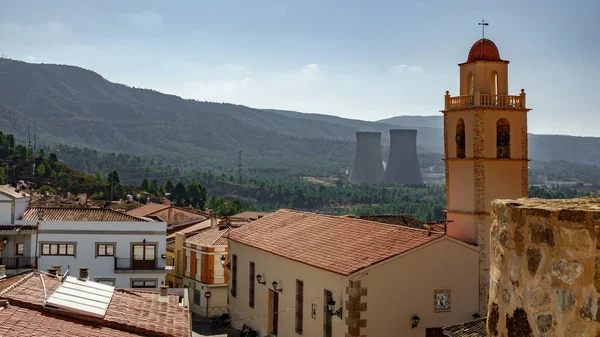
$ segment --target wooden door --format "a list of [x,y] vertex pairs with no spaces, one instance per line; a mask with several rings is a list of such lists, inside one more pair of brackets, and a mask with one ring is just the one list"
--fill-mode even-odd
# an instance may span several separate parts
[[278,292],[269,289],[268,308],[268,314],[269,312],[268,321],[268,331],[272,334],[277,335],[278,331]]

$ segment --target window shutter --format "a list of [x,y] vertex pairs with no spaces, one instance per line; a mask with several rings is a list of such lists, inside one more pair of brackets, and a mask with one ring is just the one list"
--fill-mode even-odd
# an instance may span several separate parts
[[303,305],[304,301],[303,286],[303,281],[299,280],[296,280],[296,325],[295,329],[297,334],[302,335],[303,329]]
[[332,294],[329,290],[324,290],[323,302],[324,318],[324,332],[323,336],[326,337],[332,337],[332,316],[328,309],[328,301],[332,298]]
[[232,271],[232,278],[231,295],[234,297],[238,296],[237,295],[237,257],[238,256],[234,255],[232,257],[232,267],[231,265]]
[[254,309],[255,301],[255,264],[254,262],[250,262],[249,275],[249,306]]

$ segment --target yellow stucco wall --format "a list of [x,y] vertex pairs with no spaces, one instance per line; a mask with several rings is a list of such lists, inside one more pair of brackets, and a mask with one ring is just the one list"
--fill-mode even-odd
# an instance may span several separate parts
[[[346,277],[316,268],[231,241],[229,249],[230,257],[235,253],[238,262],[237,273],[237,296],[233,297],[229,294],[230,313],[234,320],[232,325],[240,330],[244,323],[261,332],[261,336],[265,336],[268,322],[268,290],[272,289],[271,282],[276,281],[283,290],[279,294],[279,310],[291,309],[279,314],[279,337],[298,336],[295,332],[295,326],[296,278],[304,281],[304,303],[303,314],[304,318],[303,331],[303,336],[323,336],[323,296],[324,288],[332,291],[334,300],[339,304],[346,301],[345,288],[347,284]],[[263,275],[263,281],[267,281],[265,285],[255,283],[255,308],[249,308],[249,262],[254,261],[256,273]],[[346,331],[345,322],[333,316],[332,321],[333,337],[343,337]],[[316,304],[316,317],[313,319],[311,314],[312,304]],[[231,287],[231,273],[228,281]]]
[[[361,287],[368,287],[368,295],[363,298],[368,308],[363,317],[367,319],[367,328],[360,332],[369,336],[386,336],[425,337],[426,328],[437,328],[461,322],[472,320],[472,315],[478,311],[478,269],[478,250],[473,247],[466,247],[464,243],[449,239],[441,239],[434,243],[405,255],[371,270],[364,276],[355,278],[361,280]],[[451,289],[451,312],[434,313],[434,290]],[[419,326],[413,330],[411,317],[416,314],[421,318]]]
[[[438,327],[470,320],[478,306],[478,249],[446,237],[403,256],[396,257],[369,269],[367,274],[357,273],[353,278],[362,282],[361,288],[367,288],[367,295],[360,300],[367,303],[367,311],[360,314],[362,319],[367,319],[367,327],[361,329],[361,333],[370,336],[425,336],[425,327]],[[233,324],[237,329],[246,324],[266,335],[268,320],[268,290],[275,279],[283,289],[279,297],[279,333],[280,337],[295,336],[295,279],[301,279],[304,283],[303,336],[323,336],[323,289],[331,290],[337,307],[343,306],[343,320],[332,317],[333,337],[343,337],[347,331],[345,320],[348,314],[345,305],[349,297],[345,293],[349,278],[316,268],[231,241],[230,254],[238,255],[237,297],[229,296],[230,313],[234,320]],[[434,289],[451,289],[451,313],[433,313]],[[256,273],[263,275],[266,285],[255,284],[255,308],[249,308],[249,261],[256,263]],[[411,329],[411,317],[417,313],[422,319],[418,329]],[[316,316],[313,320],[311,314],[312,304],[316,304]],[[453,270],[445,274],[444,270]]]

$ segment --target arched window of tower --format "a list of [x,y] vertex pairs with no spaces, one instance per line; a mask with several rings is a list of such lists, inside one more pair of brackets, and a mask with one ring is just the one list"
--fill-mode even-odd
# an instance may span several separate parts
[[491,89],[490,93],[493,95],[497,96],[498,94],[498,74],[494,69],[491,74]]
[[506,118],[502,118],[497,121],[497,158],[510,158],[510,122]]
[[456,142],[456,157],[459,158],[465,158],[465,146],[466,142],[465,135],[465,124],[463,119],[459,118],[456,125],[456,134],[455,138]]
[[467,77],[467,83],[468,95],[473,95],[474,93],[474,77],[472,72],[468,72]]

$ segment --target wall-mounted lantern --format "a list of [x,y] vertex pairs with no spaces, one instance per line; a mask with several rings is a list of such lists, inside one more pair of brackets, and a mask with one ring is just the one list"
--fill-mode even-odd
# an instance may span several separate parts
[[278,283],[275,281],[273,281],[272,284],[273,289],[277,292],[282,292],[282,288],[278,288]]
[[411,319],[412,319],[412,327],[413,329],[417,327],[420,321],[420,317],[418,315],[414,315]]
[[328,307],[328,310],[331,315],[336,316],[341,319],[342,317],[342,307],[340,307],[336,312],[335,307],[336,302],[332,299],[334,298],[330,298],[327,303]]
[[4,237],[2,240],[3,245],[7,245],[8,243],[8,238]]
[[230,269],[230,262],[227,262],[226,264],[226,258],[223,254],[220,259],[221,264],[222,266],[228,268],[226,269]]
[[262,276],[261,274],[257,274],[256,277],[257,283],[262,284],[260,285],[265,285],[266,283],[266,281],[260,281],[262,280]]

